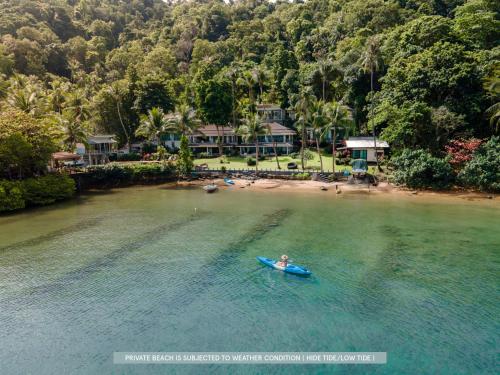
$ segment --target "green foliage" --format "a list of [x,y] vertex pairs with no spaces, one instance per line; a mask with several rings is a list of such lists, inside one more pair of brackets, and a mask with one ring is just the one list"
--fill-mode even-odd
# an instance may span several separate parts
[[500,137],[492,137],[488,142],[482,145],[477,149],[472,158],[465,166],[458,176],[459,181],[465,186],[487,191],[500,192]]
[[175,177],[175,168],[173,164],[165,162],[160,163],[130,163],[126,164],[112,163],[100,166],[95,166],[88,168],[87,176],[92,186],[105,188],[107,187],[128,185],[134,183],[149,182],[159,180],[167,180]]
[[54,175],[50,174],[42,177],[30,178],[23,181],[24,198],[27,205],[48,205],[60,200],[64,200],[73,196],[75,192],[75,181],[67,175]]
[[25,207],[25,203],[22,184],[20,181],[16,181],[0,180],[0,212],[17,210]]
[[176,164],[178,173],[182,176],[188,175],[192,170],[194,166],[192,154],[189,145],[188,139],[184,134],[181,138],[179,152],[179,157]]
[[36,120],[28,114],[11,108],[7,108],[0,112],[0,176],[13,177],[27,177],[45,170],[53,152],[57,151],[57,132],[44,122]]
[[433,156],[429,153],[423,150],[404,150],[402,154],[392,160],[392,163],[395,168],[394,175],[394,181],[398,184],[404,185],[410,188],[422,188],[445,189],[450,187],[454,178],[452,168],[446,159],[441,159]]
[[251,157],[247,157],[246,160],[247,167],[248,166],[255,166],[256,164],[256,159]]
[[198,112],[203,121],[208,124],[225,125],[230,121],[232,109],[231,84],[227,79],[217,79],[213,78],[206,81],[203,80],[195,83],[195,99]]

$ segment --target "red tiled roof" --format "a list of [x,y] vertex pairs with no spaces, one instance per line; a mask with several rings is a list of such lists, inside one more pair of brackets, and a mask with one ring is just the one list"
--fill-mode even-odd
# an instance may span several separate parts
[[295,135],[296,133],[296,131],[294,130],[274,122],[266,124],[271,127],[271,131],[273,135]]
[[234,131],[231,127],[227,126],[219,126],[219,131],[217,131],[217,127],[214,125],[206,125],[198,129],[198,133],[200,133],[205,136],[222,136],[222,135],[226,136],[230,136],[235,135]]

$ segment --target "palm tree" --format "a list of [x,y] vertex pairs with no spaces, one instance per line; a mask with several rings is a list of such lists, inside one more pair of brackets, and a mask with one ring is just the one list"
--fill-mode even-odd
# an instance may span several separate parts
[[267,78],[268,74],[266,70],[260,66],[258,66],[253,69],[251,73],[253,78],[253,82],[258,84],[259,88],[259,102],[262,103],[263,89],[264,82],[268,79]]
[[258,175],[259,149],[259,141],[258,137],[266,134],[267,128],[260,118],[257,114],[252,114],[247,118],[243,119],[243,123],[238,130],[238,133],[243,137],[244,143],[255,142],[256,154],[256,175]]
[[310,111],[311,111],[311,125],[320,161],[320,168],[323,173],[323,166],[322,157],[319,145],[320,143],[320,139],[323,137],[325,128],[328,124],[328,115],[326,109],[328,108],[322,100],[315,100],[312,104]]
[[343,128],[350,129],[353,125],[351,110],[350,108],[340,102],[331,102],[326,105],[325,115],[326,113],[327,121],[326,125],[324,128],[324,137],[328,134],[332,134],[332,154],[333,173],[335,176],[336,141],[336,134],[337,128]]
[[156,141],[159,147],[161,143],[160,138],[165,129],[167,122],[164,114],[162,108],[154,107],[148,111],[147,115],[142,115],[141,118],[140,124],[135,133],[137,137],[138,136],[143,137],[150,141]]
[[86,121],[91,117],[90,106],[89,100],[85,96],[81,90],[76,90],[67,95],[66,99],[65,110],[70,117],[78,121]]
[[226,76],[230,79],[231,83],[232,103],[232,123],[233,129],[236,129],[236,109],[235,105],[236,91],[236,87],[238,76],[238,71],[237,67],[233,66],[232,66],[226,71]]
[[201,121],[196,117],[196,113],[193,108],[186,104],[182,104],[177,106],[175,112],[166,116],[165,130],[173,130],[182,135],[187,136],[194,133],[201,125]]
[[377,167],[377,169],[380,169],[378,159],[375,124],[374,112],[374,76],[375,72],[379,70],[381,62],[380,45],[380,40],[377,36],[373,36],[368,39],[366,44],[366,48],[361,57],[361,64],[365,72],[370,72],[370,98],[371,103],[370,108],[372,123],[373,138],[375,151],[375,156]]
[[68,118],[68,112],[61,114],[55,114],[54,121],[58,126],[63,134],[63,141],[66,150],[70,152],[74,152],[77,143],[87,144],[88,134],[89,136],[88,122],[76,121],[74,120],[76,119]]
[[318,72],[321,77],[322,83],[322,99],[324,103],[325,101],[325,91],[328,75],[330,69],[331,63],[329,60],[325,59],[321,59],[317,61],[318,68]]
[[122,94],[118,85],[118,84],[114,83],[116,84],[111,84],[107,89],[108,94],[111,96],[116,103],[116,108],[119,120],[120,123],[127,141],[127,147],[130,153],[131,149],[131,142],[129,133],[124,124],[120,109],[122,102],[121,103]]
[[276,146],[276,142],[273,135],[272,129],[272,125],[269,123],[267,123],[266,126],[266,133],[271,136],[273,147],[273,151],[275,155],[277,165],[277,169],[280,170],[281,168],[279,162]]
[[255,80],[253,75],[250,71],[246,71],[238,78],[237,83],[241,86],[245,86],[248,90],[248,95],[251,103],[255,103],[254,102],[253,88],[255,84]]
[[307,128],[310,124],[311,120],[310,111],[312,104],[316,99],[314,96],[310,87],[303,87],[300,91],[297,99],[294,106],[294,112],[298,115],[297,120],[295,124],[297,128],[301,134],[301,162],[302,168],[303,170],[305,165],[304,160],[305,145],[307,134]]

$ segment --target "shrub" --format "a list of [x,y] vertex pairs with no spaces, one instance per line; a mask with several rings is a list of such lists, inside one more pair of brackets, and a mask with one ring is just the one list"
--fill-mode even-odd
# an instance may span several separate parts
[[30,178],[22,182],[25,200],[27,205],[45,205],[53,203],[57,201],[69,198],[73,196],[75,192],[75,181],[67,175],[46,175],[46,176],[34,178]]
[[132,153],[120,154],[112,154],[109,156],[109,160],[112,161],[139,161],[143,158],[142,157],[140,154],[131,152]]
[[126,185],[135,182],[141,182],[169,178],[174,176],[175,169],[173,164],[166,162],[160,163],[137,163],[125,164],[111,163],[101,166],[95,166],[88,168],[88,174],[92,185],[96,185],[104,187],[122,185]]
[[293,152],[292,154],[291,152],[289,156],[293,159],[298,159],[300,158],[300,154],[296,152]]
[[246,160],[247,167],[248,166],[254,166],[256,165],[256,161],[255,159],[251,157],[247,157]]
[[25,207],[25,203],[22,185],[21,182],[16,181],[0,180],[0,212],[7,211],[11,211]]
[[405,185],[411,188],[425,188],[444,189],[450,187],[453,180],[453,172],[452,168],[446,159],[442,159],[434,157],[429,153],[423,150],[404,150],[400,156],[393,159],[392,163],[395,169],[394,176],[394,181],[398,184]]
[[500,141],[499,137],[492,137],[488,142],[479,147],[472,157],[470,161],[468,161],[463,170],[458,174],[458,180],[465,186],[475,188],[486,191],[500,192]]
[[298,180],[308,180],[312,177],[311,176],[309,173],[305,172],[303,173],[298,173],[293,175],[292,178]]

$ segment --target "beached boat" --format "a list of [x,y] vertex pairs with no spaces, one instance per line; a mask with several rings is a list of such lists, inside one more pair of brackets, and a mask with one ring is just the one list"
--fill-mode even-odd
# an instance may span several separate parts
[[301,276],[309,276],[313,273],[312,272],[303,267],[297,265],[289,264],[285,267],[279,266],[277,265],[278,261],[276,260],[259,256],[258,255],[257,260],[267,266],[284,272]]
[[226,185],[234,185],[235,183],[234,181],[228,178],[224,178],[224,181]]
[[207,193],[211,193],[215,192],[218,188],[218,186],[214,184],[207,184],[209,185],[205,185],[203,188]]

